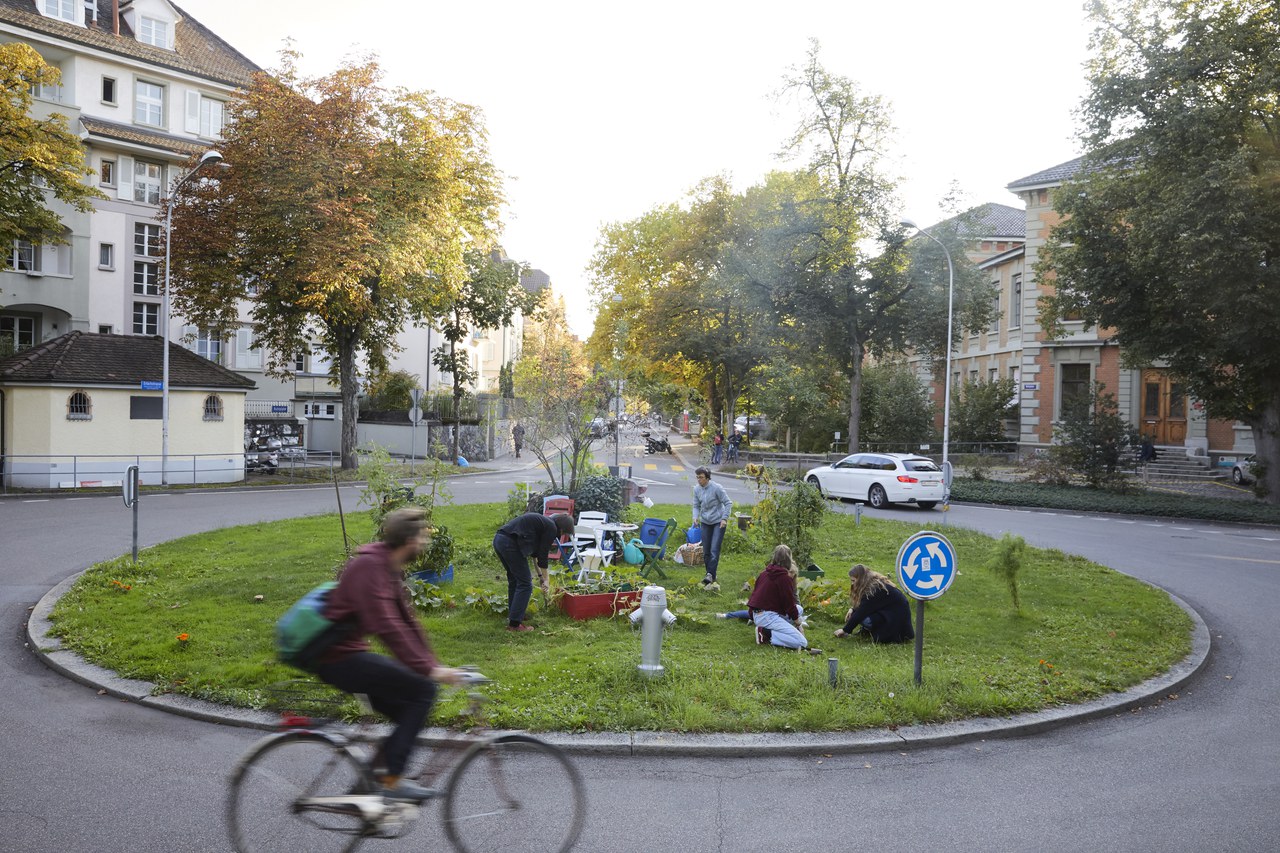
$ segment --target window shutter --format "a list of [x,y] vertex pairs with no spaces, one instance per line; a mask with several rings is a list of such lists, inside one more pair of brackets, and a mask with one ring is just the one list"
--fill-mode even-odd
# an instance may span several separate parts
[[186,104],[185,127],[186,132],[198,135],[200,128],[200,105],[201,95],[197,92],[187,92],[186,99]]
[[117,163],[117,195],[120,200],[133,201],[134,167],[133,157],[119,156]]

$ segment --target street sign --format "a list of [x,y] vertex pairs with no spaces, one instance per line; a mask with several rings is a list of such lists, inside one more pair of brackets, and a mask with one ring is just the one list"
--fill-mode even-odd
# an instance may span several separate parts
[[274,403],[271,407],[271,413],[288,413],[288,405],[274,405]]
[[423,419],[423,412],[420,407],[415,406],[408,409],[408,416],[412,424],[417,424]]
[[956,559],[954,547],[943,535],[932,531],[922,531],[907,539],[898,554],[897,566],[900,583],[907,594],[919,600],[929,600],[939,597],[946,592],[956,575]]
[[154,381],[140,381],[140,390],[163,390],[163,383]]

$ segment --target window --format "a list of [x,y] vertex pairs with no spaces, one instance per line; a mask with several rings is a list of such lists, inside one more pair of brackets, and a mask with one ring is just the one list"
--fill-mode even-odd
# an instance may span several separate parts
[[39,244],[34,244],[28,241],[19,239],[14,241],[7,266],[12,270],[31,273],[41,271],[41,253]]
[[239,329],[236,333],[236,369],[261,369],[263,361],[261,349],[252,347],[252,332],[248,329]]
[[60,18],[67,21],[75,22],[74,0],[43,0],[42,4],[46,15],[52,17]]
[[117,105],[116,80],[113,78],[103,76],[101,83],[101,100],[104,104],[113,105]]
[[295,354],[294,361],[294,366],[295,372],[300,373],[305,372],[305,352],[299,352]]
[[135,87],[135,119],[137,123],[160,127],[164,126],[164,87],[156,84],[138,80]]
[[988,383],[995,383],[998,379],[998,368],[988,368],[988,377],[987,379]]
[[221,399],[215,395],[210,395],[205,398],[204,405],[203,420],[208,421],[219,421],[223,420],[223,405]]
[[196,350],[197,354],[216,363],[222,364],[222,340],[205,328],[196,332]]
[[161,199],[161,190],[163,167],[159,164],[135,160],[133,187],[134,185],[133,200],[137,202],[158,205]]
[[1064,410],[1077,401],[1083,401],[1088,399],[1088,392],[1091,380],[1091,368],[1089,364],[1065,364],[1060,367],[1060,379],[1059,384],[1061,409]]
[[988,331],[992,333],[998,333],[999,329],[1000,311],[1000,297],[998,288],[993,294],[991,298],[991,309],[992,323]]
[[114,270],[114,245],[109,243],[99,243],[99,260],[98,264],[100,270]]
[[198,134],[203,137],[214,138],[220,137],[223,129],[224,117],[224,102],[203,96],[198,92],[187,92],[186,132]]
[[159,283],[159,265],[153,262],[135,261],[133,274],[134,294],[156,296],[160,296]]
[[135,255],[154,258],[162,257],[161,238],[161,228],[160,224],[142,223],[134,223],[134,251]]
[[110,187],[115,187],[117,182],[116,171],[116,161],[112,160],[104,159],[100,161],[100,173],[99,177],[100,185]]
[[51,82],[41,82],[32,85],[29,89],[30,93],[34,98],[42,100],[58,102],[62,102],[62,85]]
[[6,339],[15,350],[25,349],[34,346],[36,338],[36,322],[33,316],[0,316],[0,339]]
[[158,334],[159,312],[159,305],[152,303],[146,303],[134,302],[133,307],[133,334],[154,335]]
[[76,391],[69,396],[67,404],[67,420],[91,420],[92,416],[91,401],[88,395],[82,391]]
[[113,333],[113,327],[110,325],[98,325],[98,333],[106,335]]
[[139,41],[144,43],[163,48],[169,49],[169,23],[142,15],[137,35]]
[[1012,275],[1011,288],[1011,294],[1008,327],[1011,329],[1020,327],[1020,319],[1022,308],[1022,273]]

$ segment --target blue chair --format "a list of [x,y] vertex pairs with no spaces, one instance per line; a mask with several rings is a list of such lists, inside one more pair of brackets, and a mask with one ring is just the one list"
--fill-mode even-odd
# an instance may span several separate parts
[[639,530],[640,538],[639,547],[645,556],[639,574],[646,577],[649,571],[656,571],[659,577],[664,579],[668,577],[659,563],[665,556],[666,545],[671,533],[677,526],[674,518],[665,520],[650,518],[643,520]]

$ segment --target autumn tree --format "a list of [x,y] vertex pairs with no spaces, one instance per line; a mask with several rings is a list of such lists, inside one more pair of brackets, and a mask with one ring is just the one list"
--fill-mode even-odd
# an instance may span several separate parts
[[485,132],[478,110],[429,93],[384,88],[379,67],[372,59],[349,64],[324,77],[306,78],[298,72],[295,55],[287,53],[275,75],[261,75],[229,105],[232,119],[220,148],[229,167],[213,181],[193,182],[175,203],[173,236],[174,307],[193,323],[222,335],[237,327],[239,306],[246,304],[255,344],[266,349],[268,372],[287,376],[295,354],[317,344],[330,354],[343,401],[342,465],[356,467],[357,371],[361,358],[373,374],[385,370],[401,328],[436,314],[468,277],[466,251],[492,245],[501,197],[500,177],[488,157]]
[[1165,364],[1212,417],[1241,421],[1251,428],[1268,502],[1280,502],[1280,317],[1280,31],[1275,3],[1258,0],[1159,1],[1093,2],[1091,17],[1097,23],[1089,68],[1090,89],[1083,106],[1085,156],[1080,173],[1056,194],[1055,204],[1065,220],[1053,230],[1037,274],[1057,288],[1041,302],[1042,322],[1051,333],[1062,334],[1064,318],[1081,318],[1086,325],[1114,329],[1128,367]]
[[461,414],[461,401],[467,386],[473,386],[479,377],[468,352],[458,346],[475,330],[493,329],[509,325],[516,314],[532,314],[540,302],[539,296],[528,291],[521,285],[519,264],[503,259],[497,250],[489,252],[472,249],[466,252],[463,278],[455,286],[445,287],[446,301],[434,316],[444,342],[431,353],[432,363],[452,377],[452,392],[455,421],[451,451],[453,462],[457,464]]
[[37,51],[22,42],[0,44],[0,183],[0,245],[11,246],[16,239],[36,244],[68,243],[60,217],[49,205],[51,197],[80,212],[91,211],[93,199],[106,197],[95,188],[85,183],[84,178],[93,173],[86,166],[84,148],[78,136],[70,130],[66,116],[55,111],[42,118],[33,109],[32,87],[57,87],[61,81],[60,70],[47,64]]

